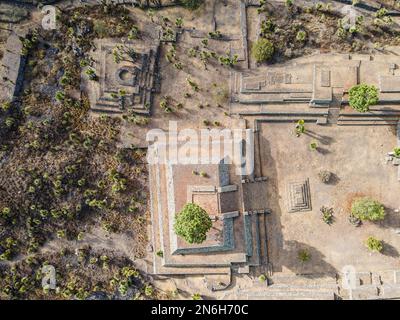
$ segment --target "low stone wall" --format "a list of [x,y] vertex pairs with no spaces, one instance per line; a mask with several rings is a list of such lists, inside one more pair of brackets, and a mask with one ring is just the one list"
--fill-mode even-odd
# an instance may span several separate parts
[[[363,2],[359,2],[355,4],[354,5],[356,7],[369,11],[375,12],[379,10],[380,8],[378,3],[377,6],[373,6]],[[333,0],[335,1],[344,4],[349,5],[353,5],[353,3],[352,0]],[[392,16],[400,16],[400,12],[395,11],[391,11],[389,10],[387,15]]]
[[[400,120],[397,125],[397,146],[400,147]],[[400,165],[398,168],[398,181],[400,181]]]
[[19,93],[22,88],[23,82],[23,75],[26,62],[26,57],[21,55],[22,43],[19,37],[25,36],[25,34],[17,34],[13,31],[7,40],[5,48],[4,55],[1,62],[0,77],[2,85],[0,88],[0,102],[11,102]]
[[247,39],[248,35],[247,24],[247,12],[246,3],[241,1],[240,6],[240,23],[242,40],[243,46],[244,58],[245,62],[246,60],[247,68],[249,68],[248,49],[248,44]]

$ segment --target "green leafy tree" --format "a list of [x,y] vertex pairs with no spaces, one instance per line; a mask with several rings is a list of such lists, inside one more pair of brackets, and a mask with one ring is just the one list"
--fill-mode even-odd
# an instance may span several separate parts
[[201,243],[206,240],[207,232],[212,228],[212,222],[208,214],[204,209],[197,205],[192,203],[187,203],[181,212],[176,215],[174,225],[174,229],[176,234],[184,239],[189,243]]
[[364,84],[360,84],[352,87],[349,91],[349,103],[351,107],[360,112],[365,112],[369,111],[369,107],[372,105],[377,104],[379,100],[378,95],[378,90],[375,86],[371,85]]
[[368,221],[374,221],[383,220],[385,216],[385,210],[383,205],[377,201],[369,198],[365,197],[355,200],[352,204],[351,209],[351,213],[354,217],[358,218],[363,221],[367,220]]
[[254,58],[255,58],[257,62],[264,62],[268,61],[272,58],[274,51],[274,46],[270,41],[266,39],[261,38],[253,45],[252,50],[252,54]]
[[370,236],[366,241],[366,245],[369,250],[373,252],[381,252],[383,249],[383,244],[381,240],[375,239],[377,238]]

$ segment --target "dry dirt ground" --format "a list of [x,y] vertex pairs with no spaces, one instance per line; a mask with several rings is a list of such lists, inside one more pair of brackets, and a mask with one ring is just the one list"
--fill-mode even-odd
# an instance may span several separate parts
[[[123,123],[125,127],[122,131],[122,145],[148,145],[144,142],[146,134],[149,129],[159,129],[168,130],[169,121],[178,121],[178,129],[195,128],[231,127],[235,120],[228,116],[229,80],[231,68],[221,65],[217,59],[210,57],[206,70],[198,55],[200,51],[212,51],[224,56],[231,46],[237,48],[241,45],[239,40],[227,41],[209,39],[207,47],[202,44],[203,38],[192,38],[188,30],[182,34],[178,35],[178,42],[176,46],[176,57],[173,63],[167,61],[166,56],[172,45],[162,45],[160,59],[161,92],[155,98],[152,115],[146,128],[126,122]],[[212,5],[213,1],[206,1],[206,5],[192,12],[177,7],[159,10],[155,14],[154,20],[161,16],[168,17],[170,21],[174,22],[176,18],[183,18],[185,30],[195,29],[206,34],[212,30],[212,20],[214,15],[218,28],[222,35],[231,39],[240,39],[238,2],[228,0],[228,5],[224,6],[222,1],[217,3],[214,14]],[[168,106],[172,109],[169,113],[159,106],[164,99],[168,100]],[[199,88],[197,92],[192,89],[188,83],[188,78],[198,84]],[[132,9],[138,18],[142,14],[141,20],[148,20],[139,9]],[[199,51],[196,57],[189,56],[189,51],[193,47]],[[181,70],[177,69],[173,64],[179,62],[183,65]],[[240,63],[234,68],[241,68]],[[229,16],[230,20],[225,19]]]
[[[345,265],[352,265],[359,271],[375,271],[399,268],[400,236],[393,231],[400,226],[400,213],[396,212],[400,205],[399,197],[400,185],[397,179],[397,168],[385,162],[385,156],[396,144],[395,128],[386,126],[378,127],[352,127],[306,125],[307,133],[298,138],[294,133],[294,124],[262,124],[261,140],[262,173],[269,178],[267,197],[272,212],[267,221],[270,261],[275,271],[289,271],[297,273],[338,273]],[[352,226],[348,221],[351,199],[360,195],[371,196],[385,205],[387,213],[385,220],[379,223],[366,222],[359,227]],[[303,180],[308,178],[310,182],[312,211],[289,213],[287,207],[287,184],[292,181]],[[384,253],[369,253],[363,242],[371,235],[384,241]],[[330,226],[322,221],[320,210],[323,205],[334,208],[334,223]],[[333,183],[323,184],[318,177],[319,170],[328,170],[334,173]],[[299,249],[307,249],[312,257],[308,263],[299,263],[298,254]],[[316,140],[320,151],[312,151],[309,144]]]

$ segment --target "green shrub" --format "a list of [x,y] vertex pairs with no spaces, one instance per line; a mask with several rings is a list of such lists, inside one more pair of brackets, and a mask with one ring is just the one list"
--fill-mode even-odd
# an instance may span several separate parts
[[156,254],[157,256],[162,258],[163,256],[163,251],[161,250],[157,251]]
[[305,121],[303,119],[299,119],[301,120],[298,120],[295,127],[296,135],[299,136],[303,133],[307,132],[306,131],[305,125]]
[[286,0],[285,3],[286,6],[289,7],[293,6],[294,2],[294,0]]
[[191,10],[194,10],[200,7],[203,2],[203,0],[181,0],[181,4],[185,7]]
[[366,197],[355,200],[352,204],[351,209],[351,213],[354,217],[358,218],[363,221],[367,220],[370,221],[374,221],[383,220],[385,216],[385,210],[383,205],[377,201]]
[[274,51],[274,46],[269,40],[261,38],[253,45],[252,50],[252,54],[254,58],[255,58],[257,62],[264,62],[268,61],[272,58]]
[[174,229],[176,234],[184,239],[189,243],[201,243],[206,240],[207,232],[212,228],[212,222],[208,214],[204,209],[197,205],[192,203],[187,203],[181,212],[176,215],[174,225]]
[[298,255],[298,259],[302,262],[307,262],[311,259],[311,255],[308,250],[304,249],[303,250],[299,250]]
[[323,170],[318,173],[318,177],[320,178],[321,182],[325,183],[329,183],[333,175],[332,173],[326,170]]
[[298,31],[298,32],[296,36],[296,40],[301,42],[305,41],[307,35],[305,31]]
[[368,238],[366,242],[366,245],[369,250],[373,252],[381,252],[383,249],[383,245],[382,241],[375,238],[371,236],[371,237]]
[[333,208],[328,208],[324,206],[320,209],[321,212],[323,221],[327,224],[330,225],[333,223],[333,218],[334,220],[333,213]]
[[360,112],[367,112],[370,106],[378,103],[378,90],[375,86],[371,85],[364,84],[360,84],[352,87],[349,91],[349,103],[351,107]]
[[110,30],[109,26],[106,21],[99,20],[95,20],[94,22],[93,29],[99,38],[104,38],[108,36],[109,34],[109,30]]
[[310,143],[310,148],[313,152],[314,151],[318,149],[318,143],[314,141]]
[[192,293],[192,300],[202,300],[202,296],[198,293],[194,293],[193,295]]

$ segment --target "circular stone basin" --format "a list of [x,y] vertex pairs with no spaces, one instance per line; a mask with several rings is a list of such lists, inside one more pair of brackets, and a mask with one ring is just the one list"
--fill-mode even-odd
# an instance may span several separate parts
[[121,80],[126,81],[132,78],[132,75],[130,71],[126,69],[121,69],[123,70],[120,70],[118,75]]

